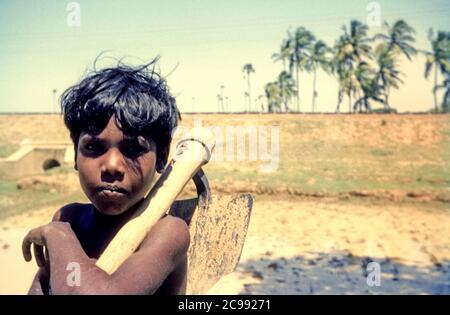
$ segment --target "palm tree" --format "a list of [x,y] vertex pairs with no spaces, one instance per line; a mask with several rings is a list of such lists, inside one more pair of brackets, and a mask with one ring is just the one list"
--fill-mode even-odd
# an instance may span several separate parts
[[287,70],[286,65],[286,61],[289,61],[290,57],[292,53],[292,49],[289,37],[288,39],[284,39],[281,45],[280,50],[279,52],[272,55],[272,59],[276,62],[281,60],[283,64],[283,70],[285,71]]
[[403,20],[397,20],[392,27],[386,22],[385,22],[384,26],[387,31],[386,34],[378,34],[373,38],[383,40],[383,42],[378,45],[375,52],[376,59],[379,67],[379,71],[378,75],[380,80],[383,85],[384,97],[384,103],[386,108],[390,108],[389,101],[390,87],[398,88],[398,82],[402,83],[399,77],[400,72],[396,68],[396,56],[403,53],[410,61],[412,56],[416,54],[417,50],[412,45],[415,41],[414,36],[415,30]]
[[411,57],[417,53],[417,51],[412,45],[415,41],[413,35],[416,31],[403,20],[397,20],[392,27],[385,21],[384,26],[387,30],[387,34],[378,34],[374,37],[377,38],[382,39],[388,43],[387,50],[396,53],[394,54],[400,53],[406,56],[411,61]]
[[378,67],[377,77],[383,88],[384,100],[383,102],[386,109],[390,109],[389,99],[390,87],[399,88],[398,83],[404,83],[400,78],[400,73],[397,69],[396,61],[391,50],[389,50],[389,45],[386,43],[380,43],[375,50],[375,57]]
[[224,96],[223,92],[224,88],[224,85],[221,85],[220,88],[221,92],[220,95],[221,109],[223,113],[224,111]]
[[263,101],[264,95],[259,95],[255,100],[255,104],[258,104],[259,101],[260,105],[260,112],[263,112],[264,110],[264,106]]
[[218,92],[217,97],[217,104],[219,114],[221,111],[221,107],[222,97]]
[[284,109],[287,113],[289,110],[289,100],[296,94],[295,83],[290,73],[286,71],[282,71],[279,75],[276,81],[267,83],[265,87],[265,92],[267,100],[268,108],[268,112],[281,111],[282,104],[284,105]]
[[336,109],[336,112],[340,112],[340,106],[343,100],[344,94],[348,90],[350,83],[350,79],[352,71],[352,67],[351,56],[347,53],[345,48],[347,44],[342,35],[334,46],[334,55],[330,64],[331,68],[331,72],[336,76],[338,83],[338,101]]
[[345,25],[343,26],[344,34],[342,37],[342,39],[345,44],[345,52],[350,58],[354,62],[358,64],[365,57],[371,59],[371,48],[370,44],[372,40],[367,35],[368,30],[368,26],[361,22],[357,20],[351,20],[349,31],[347,31],[347,27]]
[[339,111],[341,101],[342,103],[343,94],[346,93],[349,99],[349,112],[352,112],[352,95],[355,91],[354,83],[356,83],[356,79],[354,73],[356,67],[364,58],[371,59],[371,49],[370,42],[373,40],[367,37],[368,26],[359,21],[353,19],[350,23],[349,31],[345,25],[342,27],[344,34],[340,36],[334,47],[335,52],[333,64],[333,71],[337,75],[339,86],[337,111]]
[[383,100],[379,97],[381,88],[383,87],[378,84],[378,79],[374,70],[370,67],[368,63],[363,61],[364,62],[360,62],[355,70],[355,76],[357,81],[356,86],[356,90],[362,92],[362,96],[358,98],[353,107],[353,110],[356,111],[359,106],[359,111],[362,112],[362,107],[363,105],[366,111],[370,111],[371,109],[369,102],[370,99],[384,103]]
[[270,82],[266,84],[265,89],[265,93],[267,100],[268,107],[267,108],[268,112],[272,113],[273,112],[278,109],[279,111],[281,108],[281,102],[280,91],[279,87],[278,82]]
[[442,112],[450,112],[450,75],[446,73],[446,77],[443,83],[444,84],[439,85],[434,89],[438,90],[441,89],[445,89],[442,105]]
[[330,70],[330,62],[327,55],[331,51],[323,41],[319,40],[319,41],[315,42],[311,50],[311,54],[307,60],[306,67],[307,71],[313,72],[313,85],[312,108],[312,112],[316,111],[315,110],[315,104],[316,98],[318,94],[316,90],[316,82],[317,70],[320,69],[328,73]]
[[289,106],[288,104],[290,99],[296,94],[295,83],[290,73],[286,71],[283,71],[279,74],[277,82],[279,88],[280,98],[284,104],[285,110],[287,113],[289,110]]
[[293,35],[288,33],[289,37],[289,41],[291,49],[291,53],[289,65],[290,73],[293,73],[293,69],[295,68],[295,80],[297,84],[296,94],[297,98],[297,112],[301,111],[300,110],[300,98],[299,91],[300,87],[299,76],[299,71],[305,69],[305,64],[308,57],[310,53],[311,47],[315,39],[315,37],[310,31],[303,27],[298,27]]
[[248,103],[249,113],[251,110],[251,91],[250,78],[250,74],[255,72],[255,70],[252,65],[251,63],[246,63],[248,64],[245,64],[242,71],[246,74],[247,78],[248,86],[248,99],[249,105]]
[[349,84],[349,80],[350,72],[348,71],[339,71],[341,72],[337,72],[338,88],[338,102],[336,108],[336,112],[340,113],[340,106],[343,100],[345,94],[347,90]]
[[348,97],[349,101],[349,112],[353,111],[352,110],[352,95],[355,90],[355,85],[354,68],[352,60],[352,54],[345,52],[351,50],[344,48],[348,45],[343,42],[341,37],[338,43],[335,47],[335,55],[331,64],[331,71],[336,75],[338,82],[338,101],[336,109],[337,112],[340,112],[340,106],[343,100],[345,93]]
[[438,111],[437,97],[438,85],[438,70],[445,76],[450,73],[450,32],[439,31],[435,39],[431,28],[428,35],[428,39],[431,41],[432,51],[430,52],[425,52],[426,58],[427,58],[425,68],[425,78],[428,78],[432,68],[434,65],[434,86],[433,90],[435,111]]

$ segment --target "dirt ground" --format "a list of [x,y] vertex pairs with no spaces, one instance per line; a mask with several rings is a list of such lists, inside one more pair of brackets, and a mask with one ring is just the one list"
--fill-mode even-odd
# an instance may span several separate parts
[[[212,294],[410,294],[450,294],[450,241],[449,237],[450,215],[448,203],[434,202],[397,203],[361,198],[351,200],[323,199],[290,197],[278,199],[255,195],[255,201],[247,237],[239,264],[235,272],[224,277],[207,293]],[[0,260],[2,264],[0,271],[0,294],[25,294],[36,268],[34,263],[24,263],[20,247],[23,237],[28,229],[47,222],[54,211],[53,207],[8,218],[0,223]],[[371,274],[367,264],[372,262],[378,262],[381,272],[380,286],[368,285],[367,279]]]

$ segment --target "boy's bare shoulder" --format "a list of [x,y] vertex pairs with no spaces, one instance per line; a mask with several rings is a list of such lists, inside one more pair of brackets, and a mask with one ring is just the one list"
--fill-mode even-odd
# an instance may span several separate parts
[[146,246],[146,243],[152,243],[159,240],[163,239],[166,243],[170,244],[182,252],[186,251],[189,246],[190,240],[189,228],[185,221],[182,219],[171,215],[167,215],[159,221],[151,230],[147,235],[146,239],[144,240],[143,245]]
[[170,215],[166,215],[166,216],[162,218],[159,222],[160,226],[160,228],[164,228],[173,232],[177,234],[178,237],[184,238],[189,237],[189,228],[186,222],[182,219],[178,217]]
[[52,219],[52,221],[72,222],[77,221],[80,216],[91,208],[91,204],[73,203],[64,206],[57,210]]
[[169,214],[165,216],[159,221],[160,225],[165,226],[170,226],[177,227],[185,231],[188,229],[188,226],[186,222],[182,219],[178,217]]

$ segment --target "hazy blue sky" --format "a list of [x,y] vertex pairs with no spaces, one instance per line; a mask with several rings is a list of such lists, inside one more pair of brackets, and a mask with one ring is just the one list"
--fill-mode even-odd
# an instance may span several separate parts
[[[242,66],[250,61],[256,70],[253,79],[253,98],[264,93],[264,84],[275,79],[283,66],[272,62],[271,55],[277,51],[287,29],[305,26],[331,46],[342,32],[341,26],[354,18],[366,22],[368,14],[367,6],[371,1],[362,0],[340,1],[282,1],[278,0],[216,1],[197,0],[159,1],[118,0],[114,1],[75,1],[81,6],[80,27],[72,27],[67,24],[67,5],[70,1],[31,0],[12,1],[0,0],[0,111],[51,111],[53,107],[53,89],[57,89],[57,96],[70,85],[76,83],[91,66],[94,59],[101,51],[107,51],[107,55],[119,58],[129,56],[128,62],[135,64],[145,62],[157,55],[161,56],[160,67],[163,75],[171,73],[167,79],[182,111],[190,111],[194,105],[196,110],[213,111],[217,109],[217,95],[220,85],[225,85],[224,93],[229,99],[229,109],[238,111],[244,107],[244,94],[247,85],[243,77]],[[417,48],[428,49],[427,34],[429,27],[450,31],[450,0],[421,0],[411,1],[392,1],[377,1],[381,6],[381,17],[391,23],[400,18],[404,19],[417,30]],[[405,74],[405,83],[400,90],[392,92],[392,105],[400,110],[424,110],[432,107],[431,81],[423,80],[424,57],[417,57],[411,62],[405,61],[401,63],[401,69]],[[318,77],[318,109],[322,111],[333,111],[336,105],[337,85],[333,78],[322,73]],[[311,75],[304,74],[301,79],[302,109],[311,108],[312,80]],[[380,32],[381,28],[371,27],[371,33]],[[104,60],[99,66],[106,65],[110,61]]]

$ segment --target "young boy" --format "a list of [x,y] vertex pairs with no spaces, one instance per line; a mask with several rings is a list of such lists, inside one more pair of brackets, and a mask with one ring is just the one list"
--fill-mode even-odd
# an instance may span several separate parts
[[[155,171],[161,172],[167,162],[172,130],[177,126],[180,114],[163,78],[149,68],[155,61],[137,68],[121,65],[94,72],[78,84],[65,91],[60,99],[65,123],[70,132],[75,148],[75,168],[78,172],[81,187],[92,204],[69,204],[57,211],[51,223],[31,230],[23,240],[23,253],[26,261],[31,261],[31,245],[33,245],[34,255],[40,268],[31,286],[29,294],[173,294],[184,292],[189,234],[187,224],[181,219],[168,215],[163,218],[154,226],[136,252],[130,257],[110,276],[94,264],[113,237],[134,213],[138,204],[149,191]],[[78,279],[73,273],[79,271]]]

